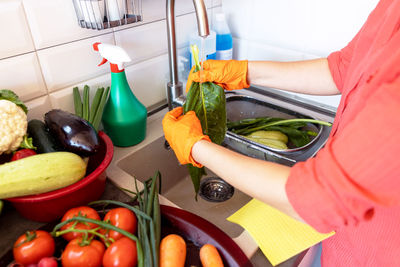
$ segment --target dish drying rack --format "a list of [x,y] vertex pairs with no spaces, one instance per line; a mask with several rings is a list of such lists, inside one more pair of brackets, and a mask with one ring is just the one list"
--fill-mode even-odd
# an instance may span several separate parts
[[142,0],[72,0],[78,20],[78,24],[83,28],[100,30],[119,26],[142,21]]

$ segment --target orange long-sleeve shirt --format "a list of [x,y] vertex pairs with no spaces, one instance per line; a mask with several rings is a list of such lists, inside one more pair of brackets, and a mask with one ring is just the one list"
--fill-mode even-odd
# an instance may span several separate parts
[[343,50],[332,53],[328,58],[329,66],[335,82],[342,95],[331,134],[324,148],[319,151],[315,157],[304,162],[298,163],[292,168],[286,187],[289,200],[300,216],[308,223],[320,232],[329,232],[335,230],[336,234],[322,243],[322,266],[400,266],[400,108],[400,0],[382,0],[377,6],[355,38]]

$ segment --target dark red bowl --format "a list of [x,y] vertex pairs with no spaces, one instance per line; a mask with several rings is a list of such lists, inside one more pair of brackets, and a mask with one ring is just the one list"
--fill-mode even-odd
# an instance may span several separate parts
[[111,139],[103,132],[99,130],[100,144],[100,148],[98,152],[89,158],[86,175],[83,179],[69,186],[42,194],[5,199],[10,202],[22,216],[33,221],[44,222],[50,222],[59,219],[65,212],[71,208],[89,203],[100,198],[104,191],[106,178],[106,170],[112,160],[114,151]]

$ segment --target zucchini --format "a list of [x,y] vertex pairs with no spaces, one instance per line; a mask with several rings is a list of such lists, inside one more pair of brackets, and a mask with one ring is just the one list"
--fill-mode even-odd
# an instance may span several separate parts
[[287,145],[283,142],[279,140],[264,138],[257,138],[246,136],[242,136],[248,139],[263,145],[273,148],[281,150],[286,150],[288,149]]
[[247,135],[248,137],[257,138],[263,138],[277,140],[287,144],[288,140],[288,136],[283,133],[279,131],[271,130],[260,130],[256,131],[251,133],[252,134]]
[[36,119],[35,119],[28,121],[28,133],[30,137],[32,137],[33,141],[33,145],[37,148],[37,152],[38,154],[43,153],[47,153],[61,151],[63,150],[56,140],[55,139],[49,132],[44,122],[41,121]]
[[74,183],[78,181],[85,176],[87,163],[79,156],[70,152],[55,152],[51,153],[39,154],[0,165],[0,199],[22,196],[44,193],[64,187]]

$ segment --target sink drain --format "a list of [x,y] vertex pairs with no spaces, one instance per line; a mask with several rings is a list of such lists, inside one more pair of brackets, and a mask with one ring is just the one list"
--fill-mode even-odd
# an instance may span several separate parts
[[209,177],[201,180],[199,194],[204,200],[212,202],[221,202],[225,201],[229,199],[233,196],[234,192],[234,187],[229,184],[220,178],[218,177]]

